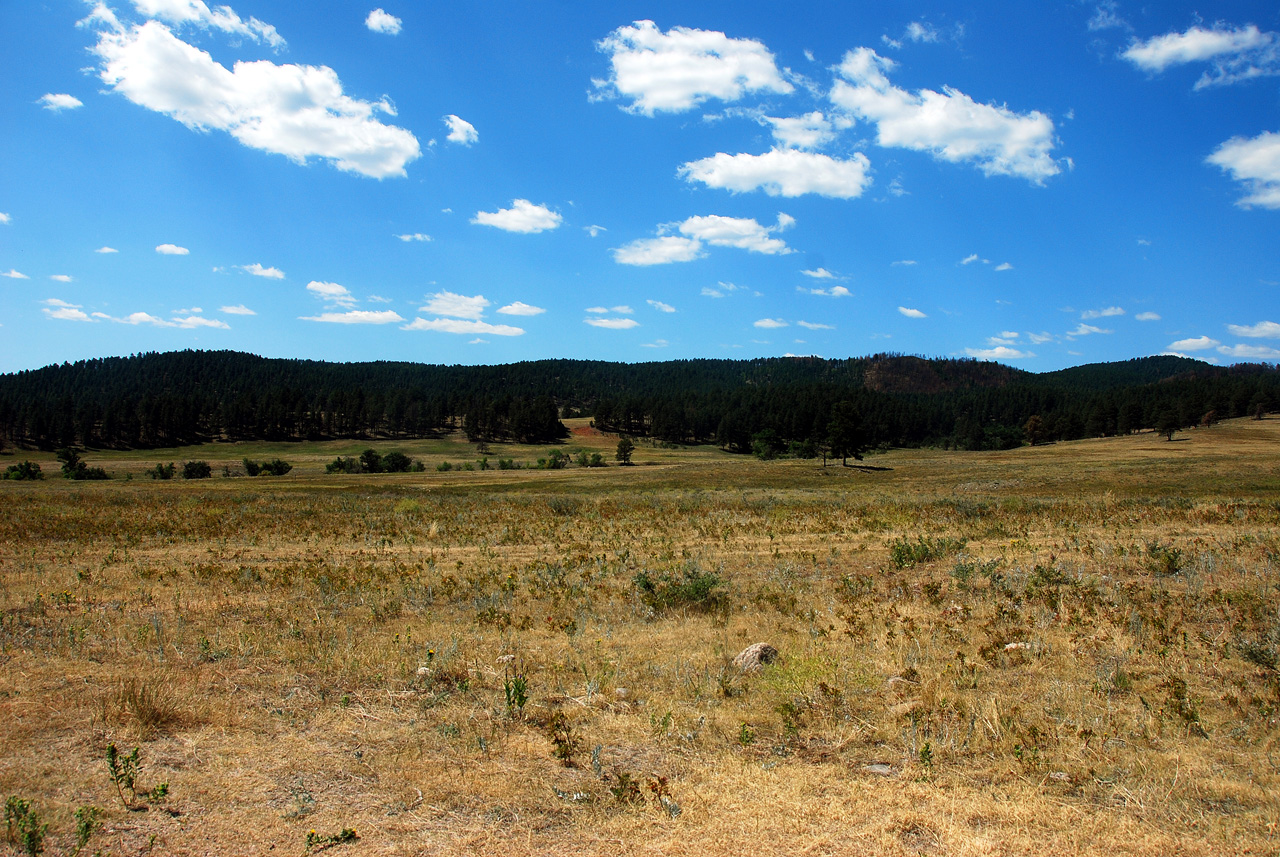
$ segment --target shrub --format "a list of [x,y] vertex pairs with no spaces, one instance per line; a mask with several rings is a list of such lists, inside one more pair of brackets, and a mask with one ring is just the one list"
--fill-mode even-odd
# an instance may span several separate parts
[[73,447],[66,447],[57,451],[56,456],[58,460],[62,462],[62,470],[64,478],[79,480],[105,480],[111,478],[102,467],[88,467],[81,458],[79,450]]
[[690,562],[678,573],[664,572],[655,574],[642,570],[633,577],[633,583],[642,602],[657,613],[671,610],[682,609],[704,612],[715,612],[728,607],[728,597],[723,579],[717,573],[705,571],[695,562]]
[[395,473],[408,472],[412,465],[412,460],[404,454],[398,451],[393,451],[384,456],[381,463],[383,471],[391,473]]
[[361,461],[356,458],[344,458],[340,456],[326,466],[326,473],[361,473]]
[[384,468],[383,457],[374,448],[369,448],[360,453],[360,465],[363,472],[370,473],[375,473],[382,472]]
[[897,569],[905,569],[923,563],[939,559],[963,549],[967,542],[961,539],[917,537],[914,542],[903,535],[890,544],[890,561]]
[[292,469],[292,465],[278,458],[275,458],[268,462],[263,463],[260,467],[261,472],[268,475],[277,476],[282,476],[288,473]]
[[17,464],[9,466],[5,472],[4,478],[14,480],[38,480],[44,478],[39,464],[28,460]]
[[258,476],[262,469],[263,466],[245,457],[242,461],[243,466],[247,475],[251,477],[255,477]]
[[172,479],[175,473],[175,466],[172,462],[167,464],[162,463],[155,465],[155,467],[145,471],[152,479],[167,480]]
[[198,479],[209,478],[212,474],[211,466],[205,461],[188,461],[184,463],[182,471],[182,479]]

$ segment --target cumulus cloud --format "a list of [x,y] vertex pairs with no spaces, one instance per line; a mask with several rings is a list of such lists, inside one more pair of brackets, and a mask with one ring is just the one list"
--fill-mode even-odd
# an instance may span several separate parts
[[78,108],[82,106],[83,102],[71,95],[62,93],[47,93],[39,99],[39,103],[46,109],[56,112]]
[[859,152],[844,160],[817,153],[784,148],[758,155],[717,153],[713,156],[685,163],[678,170],[678,175],[689,182],[703,182],[707,187],[725,189],[737,193],[761,189],[772,196],[795,197],[811,193],[831,198],[848,199],[859,197],[871,183],[869,160]]
[[1145,311],[1137,314],[1134,316],[1135,320],[1142,321],[1156,321],[1161,320],[1162,317],[1157,313],[1149,311]]
[[1280,360],[1280,349],[1264,346],[1239,344],[1232,346],[1219,346],[1216,350],[1225,355],[1240,358],[1269,360],[1273,361]]
[[898,260],[891,263],[891,266],[914,266],[918,264],[918,260]]
[[1201,335],[1203,336],[1175,341],[1169,345],[1167,350],[1180,352],[1205,350],[1217,347],[1222,343],[1213,339],[1206,335]]
[[766,227],[751,218],[736,218],[718,215],[698,216],[690,217],[679,225],[679,232],[691,238],[715,246],[729,246],[769,255],[786,254],[793,252],[782,239],[773,237],[773,233],[785,230],[794,224],[794,219],[780,212],[776,226]]
[[4,212],[0,212],[0,225],[6,225],[11,223],[11,214]]
[[[388,100],[368,102],[346,96],[335,70],[328,67],[273,63],[269,61],[238,62],[229,70],[200,49],[178,38],[166,24],[151,19],[140,25],[111,27],[101,32],[94,51],[102,61],[99,76],[104,83],[136,104],[171,117],[194,130],[223,130],[248,147],[283,155],[302,165],[312,156],[331,161],[338,169],[376,178],[405,175],[405,165],[421,155],[417,139],[405,129],[381,123],[375,115],[396,113]],[[206,20],[204,3],[146,0],[167,20]],[[263,25],[255,29],[252,19],[239,34],[256,35],[270,42]],[[213,27],[231,20],[222,14],[228,7],[220,7],[206,19]]]
[[834,279],[836,275],[822,267],[810,270],[802,270],[801,273],[806,276],[816,279]]
[[801,327],[812,330],[835,330],[834,326],[829,324],[809,322],[801,320],[796,323]]
[[940,39],[940,35],[937,29],[928,23],[922,22],[912,22],[907,25],[905,33],[905,38],[909,39],[913,42],[937,43]]
[[99,248],[94,251],[95,253],[104,254],[113,254],[118,253],[118,250],[109,246],[104,246]]
[[272,26],[252,17],[247,21],[242,20],[229,6],[223,5],[212,9],[202,0],[133,0],[133,5],[139,13],[149,18],[164,20],[170,24],[179,27],[190,24],[205,29],[211,28],[233,35],[261,42],[278,49],[285,45],[285,41]]
[[242,304],[233,306],[224,306],[220,307],[219,311],[225,314],[248,316],[256,315],[256,312]]
[[630,329],[639,326],[639,322],[631,318],[612,318],[591,317],[584,319],[584,323],[595,327],[607,329],[620,330]]
[[325,323],[348,324],[385,324],[405,321],[399,314],[391,310],[376,311],[364,310],[350,310],[345,312],[325,312],[315,316],[298,317],[302,320]]
[[355,298],[346,287],[336,283],[321,281],[312,281],[306,285],[307,291],[327,302],[346,308],[354,306],[356,302]]
[[1007,262],[1004,262],[995,267],[994,271],[1000,272],[1005,271],[1012,270],[1014,266]]
[[602,232],[608,231],[605,227],[593,224],[582,228],[587,231],[591,238],[595,238]]
[[1094,326],[1085,324],[1082,322],[1073,330],[1067,333],[1066,336],[1071,337],[1076,337],[1097,334],[1109,334],[1113,331],[1104,329]]
[[458,294],[446,290],[429,295],[426,304],[420,308],[421,312],[437,315],[476,320],[482,317],[485,310],[491,303],[481,295],[469,296]]
[[852,295],[851,291],[843,286],[835,286],[826,289],[820,288],[810,288],[798,287],[798,291],[804,293],[818,296],[835,297],[846,297]]
[[428,242],[432,240],[430,235],[422,233],[406,233],[397,235],[395,237],[404,242]]
[[1280,323],[1269,321],[1262,321],[1256,324],[1248,326],[1236,325],[1228,325],[1228,329],[1233,335],[1251,338],[1280,338]]
[[928,317],[925,313],[917,309],[900,306],[897,309],[900,314],[909,318],[918,319],[922,319]]
[[279,269],[274,267],[265,267],[258,263],[253,263],[246,266],[236,266],[241,270],[255,276],[273,279],[285,279],[285,273]]
[[979,256],[976,254],[971,254],[960,261],[959,265],[968,265],[973,263],[979,261]]
[[1169,33],[1143,41],[1134,41],[1120,56],[1150,74],[1158,74],[1172,66],[1206,61],[1211,65],[1196,82],[1195,89],[1234,83],[1243,80],[1280,74],[1280,34],[1261,31],[1253,24],[1232,29],[1222,22],[1210,28],[1194,26],[1181,33]]
[[643,20],[614,30],[597,45],[611,58],[609,79],[593,81],[599,97],[618,97],[631,101],[624,109],[650,116],[660,111],[681,112],[692,109],[709,98],[732,102],[751,92],[791,93],[794,87],[785,80],[776,65],[772,54],[759,41],[729,38],[722,32],[675,27],[664,34],[653,21]]
[[[820,148],[835,139],[838,126],[820,111],[813,111],[797,117],[764,117],[764,121],[771,126],[774,139],[783,147],[801,149],[813,149]],[[847,121],[841,124],[847,126]]]
[[1082,319],[1087,320],[1125,315],[1125,310],[1117,306],[1113,306],[1098,310],[1092,310],[1084,311],[1081,315]]
[[1207,158],[1208,162],[1221,168],[1248,189],[1248,194],[1236,202],[1241,207],[1257,206],[1270,209],[1280,209],[1280,133],[1266,132],[1254,138],[1235,137],[1222,144]]
[[695,239],[678,236],[667,235],[654,238],[636,240],[611,251],[617,263],[636,266],[645,266],[692,261],[704,255],[701,242]]
[[92,318],[87,314],[83,312],[81,305],[75,305],[55,298],[51,298],[40,302],[46,305],[41,310],[49,318],[61,320],[91,322]]
[[0,276],[12,279],[29,279],[28,276],[12,268],[7,272],[0,272]]
[[664,339],[658,339],[651,343],[643,343],[640,347],[651,348],[664,348],[669,345],[668,341]]
[[61,274],[56,274],[54,275],[50,275],[49,279],[55,281],[65,283],[71,283],[73,278],[69,275]]
[[847,53],[837,70],[840,77],[830,93],[831,101],[854,117],[873,123],[877,130],[877,141],[880,146],[926,151],[938,159],[951,162],[972,162],[987,175],[1009,175],[1024,178],[1038,185],[1061,170],[1050,154],[1055,144],[1053,120],[1038,110],[1018,115],[1006,107],[979,103],[955,88],[945,87],[941,93],[925,89],[914,94],[890,84],[887,74],[896,64],[865,47]]
[[155,247],[155,252],[164,255],[188,255],[190,251],[186,248],[169,243],[159,245]]
[[983,349],[967,348],[963,349],[967,355],[974,358],[984,360],[996,360],[1021,359],[1035,357],[1034,353],[1006,346],[998,346],[993,348]]
[[386,12],[380,8],[376,8],[367,15],[365,22],[366,27],[371,31],[395,36],[401,32],[402,20]]
[[782,319],[776,319],[766,318],[758,320],[753,323],[754,327],[766,329],[774,329],[788,327],[789,323]]
[[420,317],[401,328],[405,330],[423,330],[466,335],[480,335],[485,334],[503,336],[517,336],[522,335],[526,332],[521,328],[508,325],[496,325],[486,322],[472,319],[446,318],[424,319]]
[[542,308],[524,303],[520,301],[516,301],[495,310],[501,314],[520,316],[534,316],[547,312]]
[[495,212],[480,211],[472,218],[471,223],[492,226],[506,231],[518,233],[538,233],[559,228],[563,219],[560,214],[551,210],[544,205],[536,205],[525,199],[514,199],[510,209],[500,209]]
[[676,311],[675,307],[664,302],[650,299],[646,301],[649,305],[659,312],[668,313],[675,313]]
[[443,120],[450,130],[445,139],[451,142],[469,146],[478,141],[478,132],[472,124],[453,114],[445,115]]

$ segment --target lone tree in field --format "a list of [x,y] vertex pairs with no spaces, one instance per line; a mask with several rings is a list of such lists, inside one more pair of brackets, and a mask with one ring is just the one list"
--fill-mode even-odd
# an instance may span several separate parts
[[1161,413],[1158,419],[1156,429],[1156,433],[1166,436],[1168,441],[1172,441],[1174,434],[1182,428],[1181,422],[1177,413],[1170,408]]
[[862,460],[862,453],[865,443],[861,417],[851,402],[840,402],[833,406],[827,429],[828,441],[831,456],[841,458],[843,466],[847,466],[847,458],[852,456],[856,460]]
[[619,441],[617,445],[615,458],[620,464],[625,466],[632,464],[632,456],[636,447],[630,437],[624,435]]
[[1024,433],[1032,446],[1036,445],[1044,439],[1046,434],[1042,418],[1038,415],[1032,415],[1027,421],[1023,428]]

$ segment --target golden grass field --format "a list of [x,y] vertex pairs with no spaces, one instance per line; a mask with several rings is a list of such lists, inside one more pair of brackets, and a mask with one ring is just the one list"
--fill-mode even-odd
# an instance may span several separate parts
[[[0,482],[0,796],[28,801],[28,819],[8,825],[7,853],[29,853],[21,832],[45,824],[45,854],[278,854],[887,855],[1280,854],[1280,420],[1228,422],[1165,439],[1148,434],[989,453],[901,450],[870,457],[858,468],[730,456],[711,448],[659,449],[641,444],[631,468],[435,472],[436,463],[480,458],[460,437],[373,445],[424,459],[425,474],[325,476],[323,463],[371,444],[230,445],[84,456],[118,477],[102,483],[64,481],[45,454],[43,482]],[[213,479],[152,481],[142,474],[157,461],[209,460]],[[221,478],[244,455],[292,461],[286,477]],[[117,791],[104,756],[109,744],[140,753],[134,786]],[[730,661],[753,642],[770,642],[782,658],[757,674],[742,674]],[[618,438],[586,432],[563,446],[611,454]],[[548,450],[494,445],[491,456],[530,461]],[[96,827],[76,820],[83,806],[102,810]]]

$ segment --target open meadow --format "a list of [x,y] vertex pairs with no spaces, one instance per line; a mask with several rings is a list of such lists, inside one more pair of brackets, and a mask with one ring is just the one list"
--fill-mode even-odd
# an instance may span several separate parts
[[[440,854],[727,855],[750,854],[1123,855],[1280,854],[1280,419],[1231,421],[1165,438],[1150,433],[986,453],[898,449],[857,462],[761,461],[708,448],[658,448],[639,441],[632,467],[614,466],[616,440],[573,420],[565,451],[601,452],[608,468],[479,470],[480,453],[458,435],[430,441],[217,445],[84,456],[116,477],[103,483],[62,480],[52,455],[36,454],[44,480],[0,483],[0,797],[7,798],[8,853],[86,854]],[[371,446],[423,460],[424,473],[329,475],[323,465]],[[212,479],[155,481],[144,474],[157,463],[208,460]],[[291,462],[288,475],[228,478],[245,456]],[[777,648],[778,660],[746,673],[732,659],[758,641]],[[493,444],[488,459],[532,463],[552,448]]]

